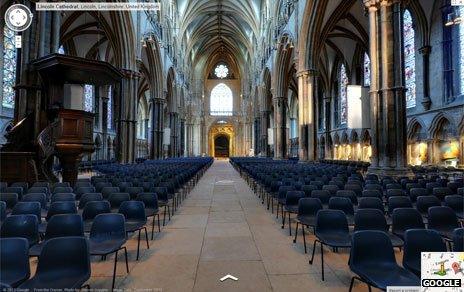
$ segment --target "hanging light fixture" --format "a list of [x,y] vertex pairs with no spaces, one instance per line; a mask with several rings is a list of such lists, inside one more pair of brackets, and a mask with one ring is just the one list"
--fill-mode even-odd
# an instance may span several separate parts
[[454,13],[450,13],[447,15],[447,19],[445,23],[445,26],[450,26],[454,25]]

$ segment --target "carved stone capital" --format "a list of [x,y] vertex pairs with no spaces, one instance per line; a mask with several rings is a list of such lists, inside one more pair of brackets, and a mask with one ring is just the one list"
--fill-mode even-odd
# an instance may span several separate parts
[[318,75],[318,71],[315,69],[307,69],[309,70],[304,70],[297,72],[296,76],[299,78],[302,77],[302,78],[307,77],[313,77]]
[[430,46],[424,46],[420,48],[419,51],[422,55],[429,55],[431,53],[432,47]]

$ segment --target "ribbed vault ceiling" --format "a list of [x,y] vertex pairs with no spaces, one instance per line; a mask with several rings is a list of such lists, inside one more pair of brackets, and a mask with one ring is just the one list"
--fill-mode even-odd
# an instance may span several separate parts
[[252,55],[252,45],[255,41],[258,34],[259,22],[260,0],[181,0],[177,2],[179,11],[181,17],[180,36],[186,41],[187,45],[186,56],[192,56],[194,64],[205,64],[211,60],[229,59],[234,59],[239,66],[243,65],[248,56]]

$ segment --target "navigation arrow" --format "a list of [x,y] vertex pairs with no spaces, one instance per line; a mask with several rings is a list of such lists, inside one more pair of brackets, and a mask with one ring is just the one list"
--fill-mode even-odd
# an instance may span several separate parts
[[238,281],[238,278],[233,276],[229,274],[225,276],[221,278],[220,279],[221,283],[222,282],[228,279],[235,280],[233,281]]

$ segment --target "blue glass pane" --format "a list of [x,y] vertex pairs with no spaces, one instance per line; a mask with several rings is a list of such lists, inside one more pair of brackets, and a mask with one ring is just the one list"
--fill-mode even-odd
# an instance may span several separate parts
[[[460,80],[460,90],[461,94],[464,94],[464,22],[459,23],[459,60]],[[464,6],[458,6],[459,11],[459,15],[464,18]]]
[[228,86],[223,83],[220,83],[211,91],[210,106],[211,115],[216,115],[231,116],[233,113],[233,95],[231,90]]
[[61,45],[58,50],[58,53],[61,54],[65,54],[65,51],[63,45]]
[[84,110],[88,112],[93,112],[93,107],[94,91],[94,87],[95,86],[86,84],[85,86],[84,84]]
[[406,96],[406,107],[411,108],[416,106],[416,85],[415,62],[415,32],[413,27],[413,23],[411,15],[409,11],[405,10],[403,17],[403,27],[404,49],[405,76]]
[[108,129],[112,129],[112,98],[113,100],[112,93],[112,86],[109,87],[108,98],[108,102],[107,119],[107,127]]
[[3,54],[3,83],[2,81],[3,89],[3,93],[2,106],[9,108],[14,108],[15,96],[15,92],[13,88],[15,84],[16,78],[16,56],[15,37],[15,33],[6,26],[4,28],[4,38],[3,43],[4,47]]
[[363,68],[363,70],[364,86],[369,87],[371,83],[371,64],[369,56],[367,53],[364,53]]
[[339,90],[340,102],[340,106],[341,110],[340,115],[340,123],[344,125],[347,121],[347,93],[348,77],[346,71],[346,69],[344,64],[342,64],[340,68]]

